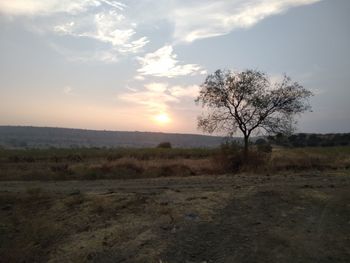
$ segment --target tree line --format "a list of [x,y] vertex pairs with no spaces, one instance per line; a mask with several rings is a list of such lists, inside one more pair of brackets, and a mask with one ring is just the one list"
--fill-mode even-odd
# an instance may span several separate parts
[[343,146],[350,146],[350,133],[325,134],[320,134],[310,133],[312,134],[304,133],[295,134],[288,136],[284,135],[280,133],[276,135],[268,137],[268,141],[276,145],[290,147],[320,147]]

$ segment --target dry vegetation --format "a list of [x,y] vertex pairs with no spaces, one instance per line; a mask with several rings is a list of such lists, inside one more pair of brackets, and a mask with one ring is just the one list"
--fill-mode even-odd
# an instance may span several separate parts
[[282,171],[329,170],[346,170],[350,168],[350,147],[333,147],[331,148],[276,148],[270,153],[255,150],[251,151],[248,162],[244,161],[242,155],[238,150],[196,149],[136,149],[132,150],[124,149],[109,150],[97,149],[65,150],[0,150],[0,180],[84,180],[152,178],[174,176],[212,175],[243,172],[266,173],[273,173]]
[[0,160],[0,262],[168,262],[346,262],[350,257],[350,205],[350,147],[336,147],[332,148],[276,148],[270,153],[255,151],[251,152],[249,163],[243,162],[238,152],[199,149],[187,150],[172,149],[108,150],[91,149],[69,150],[1,151]]
[[[1,193],[0,197],[1,211],[1,237],[0,246],[1,262],[129,262],[128,258],[138,262],[157,262],[146,260],[161,258],[161,253],[168,244],[166,239],[161,240],[161,235],[176,232],[177,224],[184,221],[184,215],[191,213],[199,214],[202,220],[210,220],[215,207],[222,205],[229,195],[228,193],[209,190],[197,193],[190,190],[184,191],[175,191],[170,189],[161,191],[141,193],[124,192],[88,193],[81,193],[77,190],[67,194],[54,194],[39,188],[32,188],[20,193]],[[142,253],[134,254],[140,249]]]

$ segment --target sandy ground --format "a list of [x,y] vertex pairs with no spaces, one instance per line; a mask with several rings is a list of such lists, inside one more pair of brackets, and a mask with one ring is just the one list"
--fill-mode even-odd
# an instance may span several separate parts
[[343,172],[306,172],[295,174],[258,175],[242,174],[238,175],[122,180],[40,182],[0,181],[0,246],[1,262],[183,262],[350,262],[350,176]]

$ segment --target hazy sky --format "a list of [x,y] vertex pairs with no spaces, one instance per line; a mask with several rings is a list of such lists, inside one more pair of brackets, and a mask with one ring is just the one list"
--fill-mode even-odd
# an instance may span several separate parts
[[313,112],[304,115],[299,122],[299,132],[350,132],[350,51],[350,0],[224,0],[133,0],[125,1],[103,0],[0,0],[0,125],[22,125],[68,127],[93,129],[153,131],[199,133],[196,129],[196,119],[202,109],[193,102],[200,86],[207,74],[219,69],[243,70],[249,68],[263,70],[276,81],[284,72],[317,95],[311,100]]

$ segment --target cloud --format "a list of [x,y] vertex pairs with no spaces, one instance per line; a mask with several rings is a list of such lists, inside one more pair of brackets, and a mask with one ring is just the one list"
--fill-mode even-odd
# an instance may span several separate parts
[[73,14],[86,11],[88,8],[100,6],[104,1],[92,0],[76,0],[72,1],[68,0],[47,0],[43,1],[39,0],[2,0],[0,3],[0,12],[5,13],[11,15],[51,15],[49,14],[64,12]]
[[94,39],[104,43],[110,44],[116,50],[120,53],[136,53],[142,50],[142,48],[150,41],[145,37],[134,39],[136,24],[131,24],[126,20],[125,16],[118,11],[114,10],[109,10],[107,11],[102,11],[95,13],[91,18],[91,14],[86,17],[80,17],[76,18],[76,21],[70,21],[53,27],[54,31],[59,34],[68,35],[75,37],[82,37]]
[[119,61],[120,57],[119,51],[112,48],[110,49],[102,50],[86,51],[82,51],[80,52],[74,51],[51,42],[49,45],[51,48],[64,57],[69,61],[76,62],[80,62],[84,63],[89,62],[100,62],[108,64],[115,63]]
[[166,112],[168,108],[168,103],[174,102],[178,102],[178,99],[167,93],[168,83],[151,83],[144,86],[144,90],[138,90],[125,93],[120,95],[119,99],[129,102],[145,106],[147,110],[152,113]]
[[65,86],[63,89],[63,93],[67,95],[71,95],[72,93],[72,88],[69,86]]
[[183,64],[181,65],[177,59],[177,55],[173,53],[173,46],[167,45],[152,53],[148,53],[143,57],[138,57],[138,60],[142,67],[137,70],[139,74],[144,75],[149,75],[159,77],[164,77],[173,78],[173,77],[189,75],[203,74],[207,73],[199,65],[195,64]]
[[[172,31],[166,30],[171,34],[172,44],[166,45],[154,52],[138,58],[141,67],[138,71],[139,75],[144,76],[148,75],[171,78],[181,76],[207,73],[198,65],[180,63],[173,51],[173,46],[180,42],[190,43],[196,40],[224,35],[241,28],[250,28],[266,18],[283,13],[295,7],[313,4],[323,0],[214,0],[204,0],[200,1],[194,0],[151,1],[147,0],[133,1],[127,1],[128,5],[116,0],[0,0],[0,13],[12,16],[30,16],[35,18],[26,20],[27,24],[35,24],[33,28],[38,27],[42,31],[47,31],[76,38],[86,38],[96,40],[100,44],[105,46],[105,57],[99,61],[117,61],[121,57],[143,52],[143,48],[154,38],[157,39],[158,35],[164,39],[170,39],[164,33],[162,26],[164,24],[171,27]],[[151,34],[146,36],[140,33],[140,28],[146,28]],[[42,19],[50,15],[50,19]]]
[[171,95],[175,97],[189,97],[194,98],[198,96],[199,95],[200,87],[201,86],[195,85],[191,85],[186,87],[180,86],[174,86],[169,89]]
[[202,1],[201,4],[191,4],[183,7],[179,2],[178,7],[173,10],[173,14],[170,18],[173,22],[175,26],[174,38],[180,41],[188,42],[192,42],[198,39],[213,37],[227,34],[233,30],[241,28],[248,28],[253,26],[265,18],[282,13],[293,7],[301,6],[315,3],[322,0],[235,0],[231,1],[221,0],[217,1]]
[[[118,61],[120,57],[141,52],[143,47],[149,42],[148,38],[144,36],[137,36],[137,23],[126,17],[124,13],[127,6],[118,1],[110,0],[47,0],[43,1],[37,0],[2,0],[0,3],[0,13],[3,13],[14,16],[24,15],[35,17],[32,19],[28,20],[29,28],[36,28],[36,31],[44,34],[53,32],[59,35],[70,36],[74,38],[84,38],[93,39],[99,42],[103,49],[86,52],[93,55],[86,56],[78,51],[73,52],[67,48],[60,48],[61,53],[68,51],[65,55],[71,60],[88,61],[94,60],[103,61],[109,63]],[[76,53],[69,57],[68,53]],[[48,22],[43,25],[42,21]],[[44,18],[50,15],[49,19]]]
[[[118,1],[112,0],[18,0],[2,0],[0,3],[0,12],[12,15],[34,15],[39,16],[63,13],[75,14],[84,13],[88,11],[105,10],[124,11],[128,8],[129,14],[126,21],[152,25],[156,25],[158,22],[166,20],[174,26],[174,31],[173,38],[177,41],[191,42],[200,39],[223,35],[240,28],[247,28],[253,26],[262,20],[273,15],[281,14],[291,8],[317,3],[322,0],[220,0],[213,1],[209,0],[196,1],[192,0],[184,2],[183,0],[163,1],[130,1],[128,6]],[[112,33],[115,31],[108,30],[108,34],[102,33],[101,38],[102,39],[114,42],[117,40]],[[97,16],[98,23],[103,24],[109,28],[103,20],[107,17],[101,16]],[[127,35],[131,32],[120,32]],[[153,15],[156,9],[157,16]],[[119,34],[117,30],[115,34]]]
[[167,83],[159,82],[154,82],[145,85],[141,90],[137,89],[128,88],[127,87],[128,91],[118,96],[118,98],[124,101],[144,106],[147,111],[152,114],[161,113],[167,112],[172,104],[180,103],[183,98],[188,98],[192,99],[198,95],[199,89],[200,87],[195,85],[189,86],[171,86]]
[[50,15],[57,13],[64,13],[75,14],[84,12],[91,8],[101,7],[103,5],[111,7],[119,10],[123,10],[126,6],[122,3],[117,1],[111,0],[0,0],[0,12],[10,15],[37,15],[41,16]]

